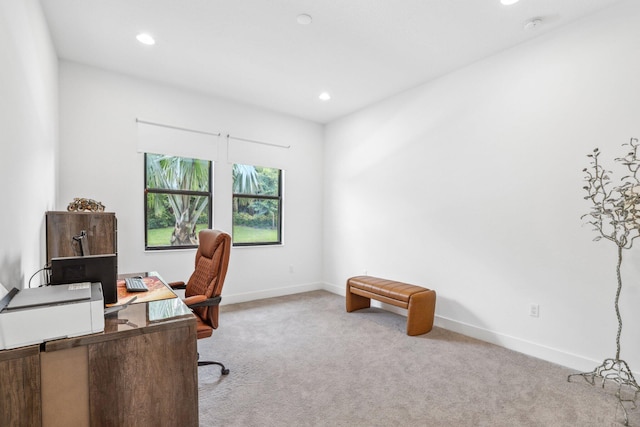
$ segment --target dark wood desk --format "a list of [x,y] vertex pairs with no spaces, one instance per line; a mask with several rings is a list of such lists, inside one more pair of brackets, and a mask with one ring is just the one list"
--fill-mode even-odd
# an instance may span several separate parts
[[41,426],[40,374],[39,347],[35,345],[0,351],[0,426]]
[[[5,408],[19,414],[19,419],[0,412],[0,425],[85,426],[198,426],[196,318],[178,297],[144,303],[132,304],[120,311],[105,317],[105,331],[101,333],[47,342],[40,346],[32,346],[14,350],[0,351],[0,369],[6,373],[4,363],[11,363],[34,377],[21,386],[26,391],[29,387],[34,396],[40,395],[40,403],[25,400],[20,394],[6,391],[7,384],[0,379],[0,396],[13,395],[29,412]],[[33,385],[39,376],[39,387]],[[41,410],[41,424],[39,420],[38,410]]]

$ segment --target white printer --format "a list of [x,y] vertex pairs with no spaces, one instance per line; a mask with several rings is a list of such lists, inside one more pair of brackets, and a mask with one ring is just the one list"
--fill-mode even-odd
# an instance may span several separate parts
[[49,340],[72,337],[100,332],[104,331],[104,301],[101,284],[85,282],[69,284],[31,288],[21,290],[13,289],[0,301],[0,350],[41,343]]

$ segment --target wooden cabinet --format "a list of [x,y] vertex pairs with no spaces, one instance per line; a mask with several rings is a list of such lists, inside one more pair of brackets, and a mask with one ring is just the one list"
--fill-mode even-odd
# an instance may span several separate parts
[[184,321],[182,325],[174,324],[159,325],[149,329],[145,334],[134,335],[115,341],[99,342],[88,346],[90,418],[93,426],[147,426],[151,427],[164,426],[198,426],[197,357],[195,318],[190,322]]
[[[129,426],[144,427],[173,426],[198,427],[198,394],[196,318],[180,299],[173,298],[145,303],[135,303],[117,313],[105,317],[105,329],[103,333],[46,342],[43,346],[47,364],[42,364],[43,392],[42,418],[44,427],[90,426],[111,427]],[[78,388],[74,391],[59,376],[68,377]],[[61,361],[64,366],[51,363],[54,357]],[[150,313],[162,313],[163,319],[157,319]],[[60,408],[64,408],[66,420],[60,417]]]
[[105,317],[105,332],[51,341],[38,345],[0,351],[0,427],[117,427],[126,426],[147,427],[170,426],[198,427],[198,388],[196,318],[178,297],[143,303],[135,303],[120,311]]
[[46,224],[47,264],[53,257],[66,257],[83,255],[80,249],[80,242],[74,240],[74,236],[81,236],[82,230],[86,232],[86,242],[90,255],[109,254],[117,254],[117,221],[114,213],[108,213],[51,211],[46,213]]
[[7,427],[25,427],[41,425],[41,398],[39,346],[35,345],[11,350],[0,351],[0,425]]

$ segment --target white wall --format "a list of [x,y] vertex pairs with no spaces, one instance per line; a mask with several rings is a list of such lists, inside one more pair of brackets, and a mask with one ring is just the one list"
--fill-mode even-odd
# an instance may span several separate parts
[[[44,264],[44,212],[52,207],[55,199],[55,168],[57,136],[57,59],[39,3],[35,0],[3,0],[0,4],[0,101],[0,178],[2,185],[2,207],[0,211],[0,281],[6,289],[27,287],[29,278]],[[43,282],[37,276],[30,285],[36,286]],[[0,286],[0,296],[4,292]]]
[[[323,128],[317,124],[195,93],[69,62],[62,61],[60,65],[60,156],[59,193],[55,206],[63,211],[74,197],[85,197],[101,201],[109,212],[115,212],[118,219],[119,272],[158,270],[167,281],[186,280],[193,270],[194,250],[160,251],[144,252],[143,154],[136,152],[137,137],[136,118],[194,129],[232,135],[290,146],[291,166],[286,170],[284,202],[284,246],[272,247],[233,248],[224,293],[226,303],[316,289],[321,286],[322,160]],[[220,138],[219,160],[214,167],[214,227],[231,232],[231,164],[227,163],[225,138]]]
[[[591,370],[605,358],[615,356],[616,319],[614,312],[616,246],[607,242],[592,243],[591,227],[582,225],[581,216],[591,208],[584,198],[582,169],[589,164],[585,155],[598,146],[607,162],[627,153],[620,146],[632,137],[640,137],[640,3],[630,1],[384,101],[328,125],[325,138],[324,276],[328,286],[342,294],[347,277],[364,273],[423,285],[437,290],[437,324],[580,370]],[[640,249],[626,253],[621,307],[624,325],[621,356],[640,371],[640,309]],[[529,317],[530,303],[540,304],[540,318]]]
[[[322,277],[327,288],[342,294],[346,277],[364,272],[422,284],[438,291],[437,324],[585,371],[615,353],[615,248],[605,242],[591,243],[593,235],[578,219],[590,207],[582,198],[582,168],[588,163],[585,154],[598,145],[607,161],[621,154],[620,144],[639,135],[640,49],[640,5],[628,2],[375,105],[323,129],[315,124],[206,96],[65,62],[60,72],[60,147],[57,151],[56,59],[37,1],[11,0],[0,2],[0,88],[1,159],[5,206],[0,212],[0,282],[9,287],[22,285],[44,260],[43,213],[50,209],[63,209],[73,197],[90,197],[104,202],[119,218],[120,271],[159,269],[168,280],[184,279],[190,274],[193,251],[143,252],[142,155],[136,153],[136,117],[293,145],[294,165],[287,171],[285,215],[285,247],[233,249],[225,302],[232,302],[317,288]],[[640,365],[640,344],[637,337],[640,253],[626,252],[621,306],[624,323],[622,355],[636,371]],[[221,160],[215,170],[215,227],[231,229],[230,165]],[[530,303],[540,304],[540,318],[527,316]],[[60,156],[59,175],[56,171],[56,155]]]

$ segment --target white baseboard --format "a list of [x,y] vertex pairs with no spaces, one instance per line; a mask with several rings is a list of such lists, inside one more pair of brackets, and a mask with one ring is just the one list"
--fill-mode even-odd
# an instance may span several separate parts
[[436,315],[434,323],[436,326],[512,350],[540,359],[576,370],[576,372],[586,372],[591,371],[602,362],[592,359],[526,340],[516,337],[485,329],[477,326],[445,317]]
[[318,282],[314,283],[302,284],[287,287],[283,287],[251,292],[235,294],[229,294],[225,293],[220,305],[231,304],[252,301],[269,298],[307,292],[324,289],[323,284]]
[[[589,372],[603,362],[578,355],[512,336],[493,331],[470,324],[436,314],[434,321],[435,326],[477,339],[550,362],[573,369],[577,372]],[[381,308],[406,317],[406,310],[372,300],[371,306]],[[322,289],[340,295],[345,296],[347,288],[324,283]],[[634,376],[640,375],[639,373],[633,372]]]
[[346,294],[346,286],[337,286],[326,283],[322,283],[322,289],[326,290],[327,291],[338,295],[345,296]]
[[[481,327],[442,316],[436,314],[434,322],[435,326],[515,351],[553,363],[573,369],[577,372],[588,372],[592,370],[602,362],[582,356],[557,349],[516,337],[489,330]],[[257,300],[318,290],[324,290],[338,295],[345,296],[346,290],[344,286],[338,286],[327,283],[317,282],[239,294],[224,295],[223,304],[230,304]],[[373,300],[371,306],[384,309],[400,315],[407,316],[406,310]],[[633,371],[634,376],[640,376],[639,372]]]

